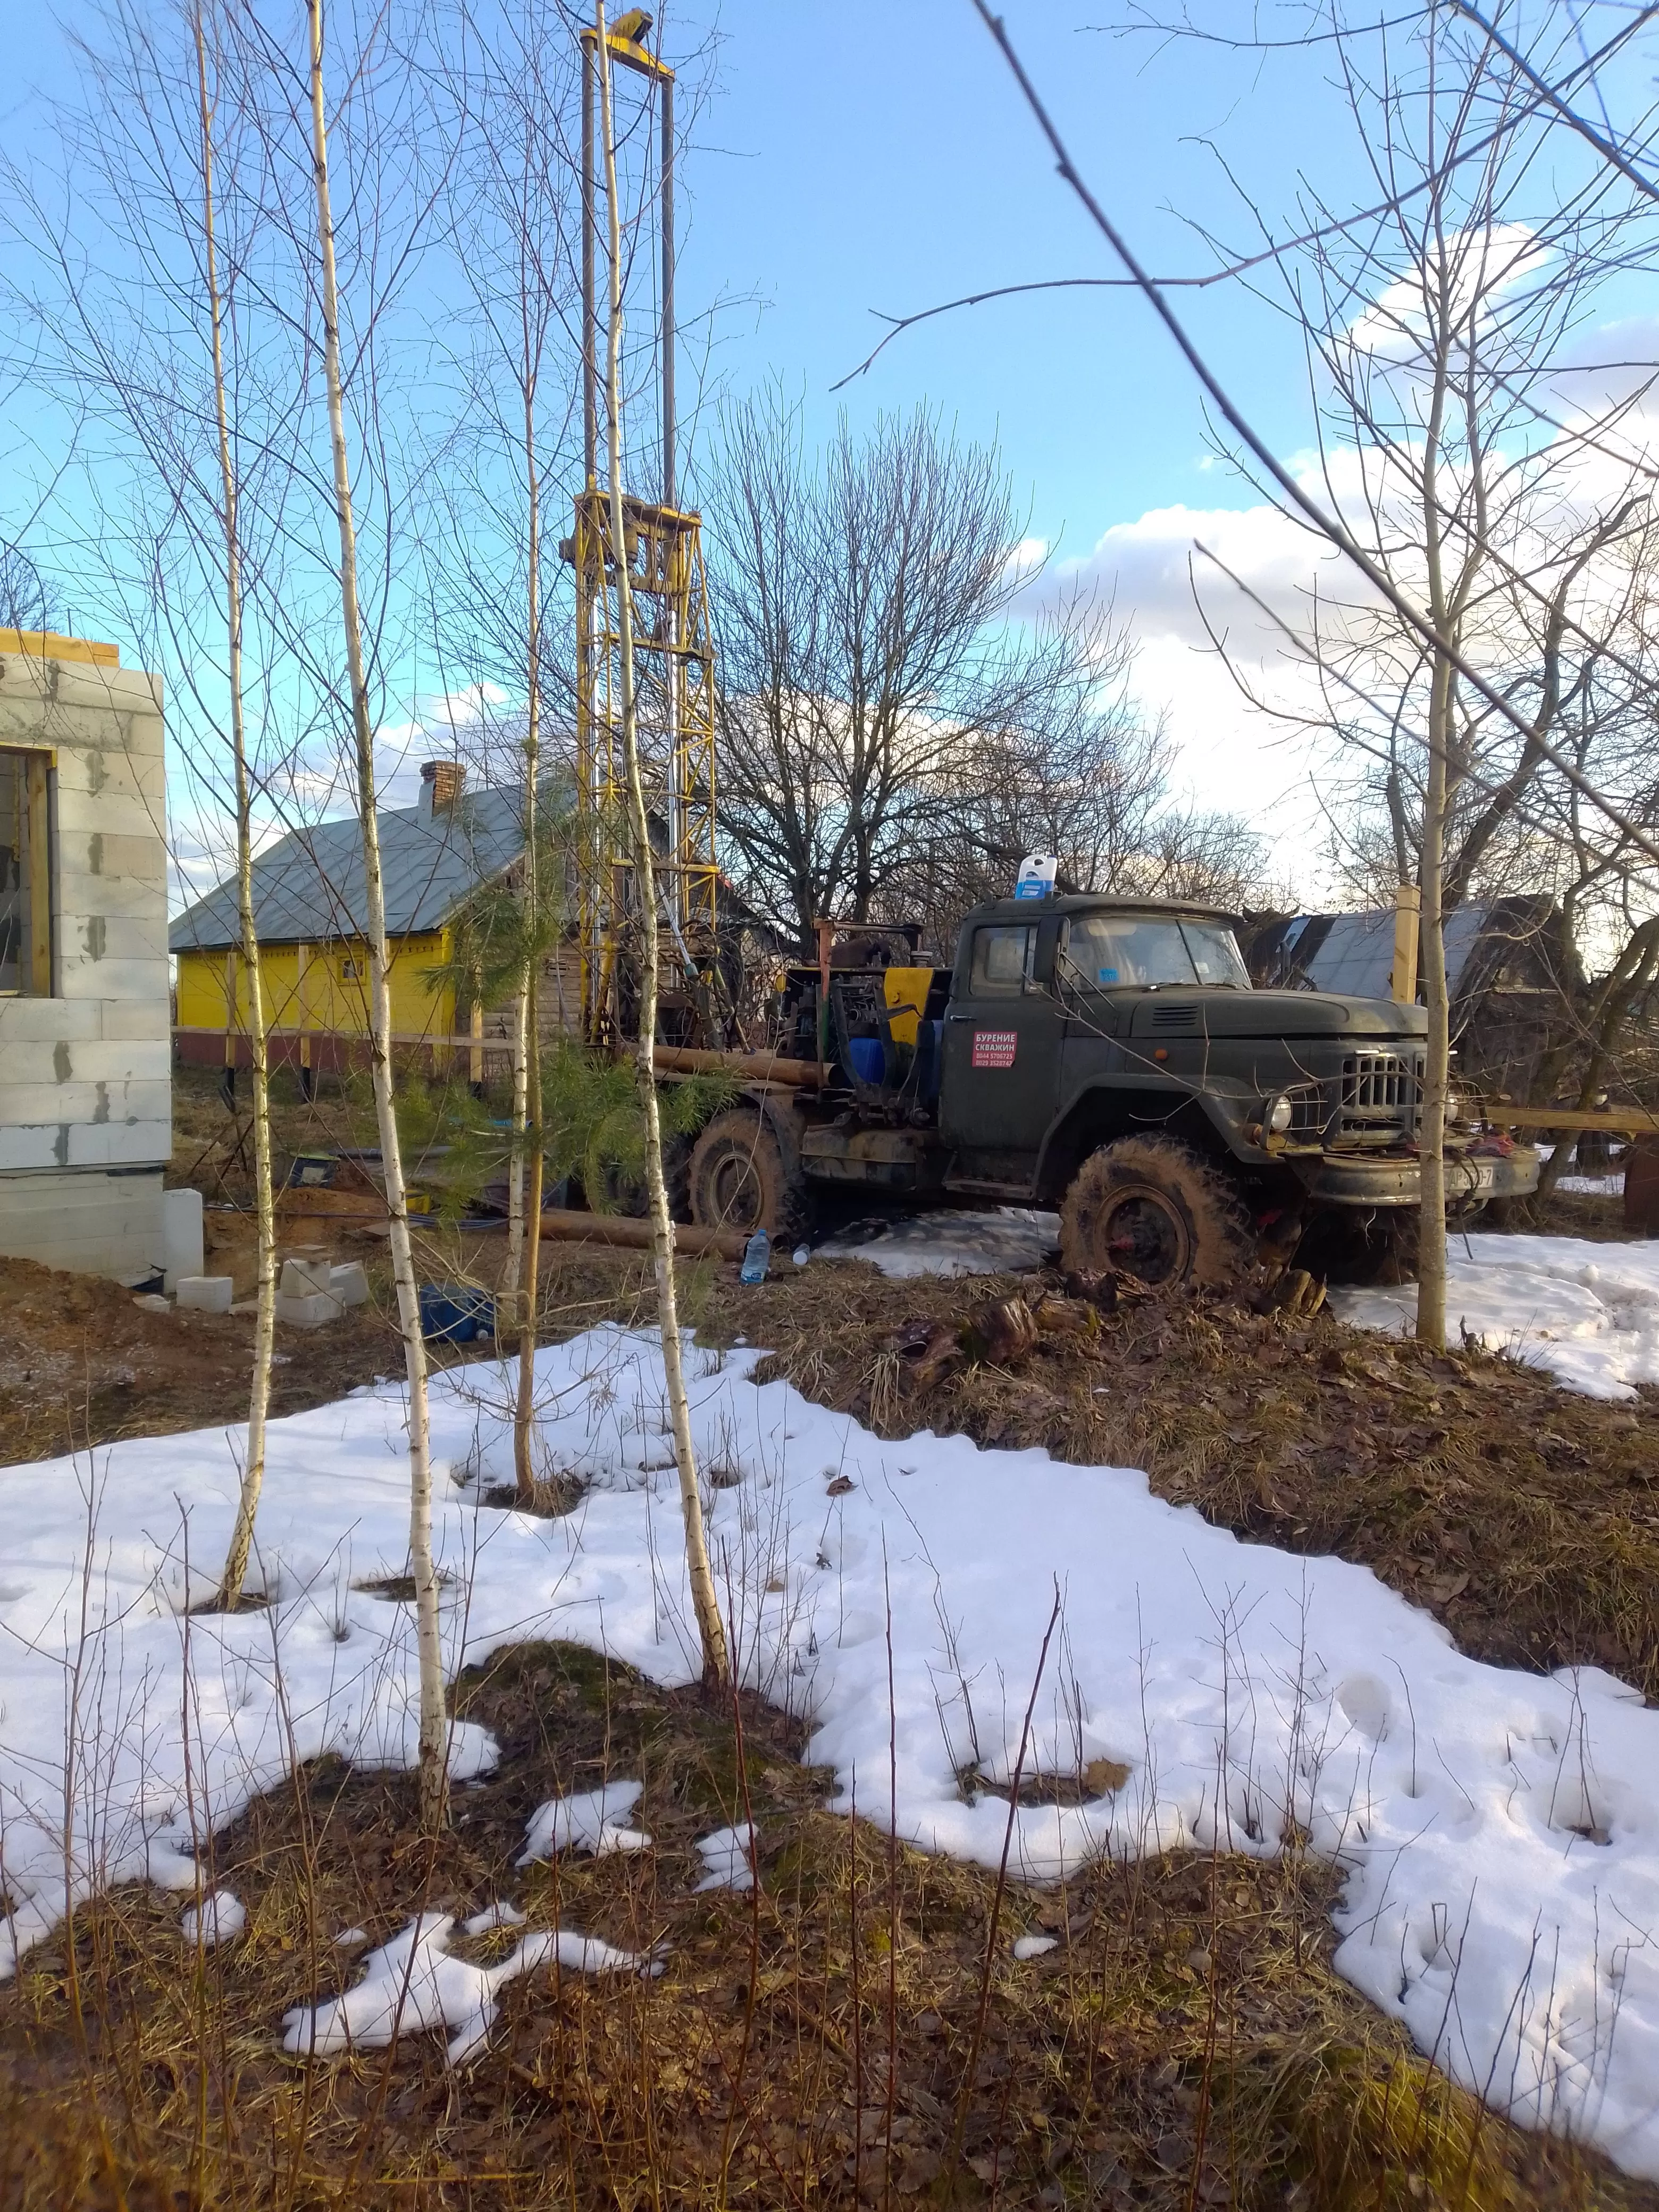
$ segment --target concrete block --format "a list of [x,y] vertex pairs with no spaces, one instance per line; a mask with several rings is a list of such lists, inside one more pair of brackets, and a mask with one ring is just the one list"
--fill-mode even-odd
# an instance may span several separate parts
[[[170,1048],[165,1037],[109,1041],[98,1033],[100,1027],[96,1007],[82,1006],[76,1010],[85,1017],[82,1036],[32,1038],[18,1035],[0,1013],[0,1095],[21,1086],[41,1086],[46,1090],[100,1083],[110,1085],[143,1081],[170,1086]],[[21,1122],[70,1116],[61,1103],[48,1112],[13,1114],[0,1109],[0,1121]],[[64,1002],[15,1000],[5,1005],[61,1005]]]
[[200,1192],[186,1190],[164,1191],[162,1200],[164,1264],[167,1288],[173,1291],[181,1279],[204,1276],[203,1200]]
[[163,954],[129,957],[110,949],[101,957],[92,957],[84,945],[86,926],[84,921],[68,941],[60,937],[59,970],[62,996],[68,1000],[137,1000],[155,1010],[161,1024],[169,1019],[170,985],[167,962]]
[[128,1277],[150,1273],[161,1255],[162,1182],[159,1168],[140,1175],[65,1171],[0,1176],[0,1253],[65,1269]]
[[68,1126],[66,1164],[74,1167],[165,1166],[172,1157],[172,1130],[170,1118],[119,1123]]
[[[172,1048],[170,1009],[167,996],[141,1000],[107,999],[98,1004],[98,1034],[110,1041],[154,1040],[161,1046],[170,1067]],[[51,1003],[68,1005],[70,1001],[61,1000]]]
[[276,1320],[292,1326],[313,1328],[339,1319],[345,1310],[341,1300],[326,1290],[304,1294],[286,1294],[279,1290],[275,1303]]
[[368,1289],[365,1268],[360,1261],[333,1266],[330,1271],[330,1288],[332,1294],[347,1308],[368,1303]]
[[[56,1122],[96,1126],[160,1121],[170,1115],[170,1074],[137,1082],[120,1076],[69,1073],[55,1082],[48,1073],[44,1080],[0,1081],[0,1127],[18,1127]],[[3,1067],[9,1075],[11,1065],[9,1056]],[[72,1061],[72,1049],[64,1059]]]
[[137,962],[165,961],[168,957],[165,915],[159,901],[150,900],[145,912],[138,915],[107,914],[100,904],[86,908],[67,902],[59,908],[57,934],[60,957],[66,968],[70,963],[88,963],[98,968]]
[[[52,1048],[60,1042],[74,1042],[94,1040],[105,1033],[100,1009],[95,1002],[54,998],[17,997],[0,1000],[0,1065],[9,1066],[13,1047],[44,1044],[50,1060]],[[16,1079],[33,1079],[26,1075]]]
[[59,915],[83,919],[100,915],[106,920],[107,939],[113,939],[137,927],[165,917],[164,856],[158,842],[154,857],[155,864],[140,873],[118,874],[93,873],[65,865],[59,877]]
[[63,745],[58,751],[58,827],[70,836],[106,826],[119,836],[161,836],[164,815],[151,801],[148,786],[154,773],[148,758],[132,761],[119,745]]
[[0,1175],[68,1168],[69,1127],[65,1125],[8,1128],[0,1126]]
[[283,1262],[278,1286],[280,1295],[293,1297],[302,1297],[313,1295],[332,1296],[332,1266],[326,1257],[301,1255],[288,1257]]
[[175,1286],[179,1308],[216,1313],[228,1313],[231,1309],[234,1285],[231,1276],[179,1276]]

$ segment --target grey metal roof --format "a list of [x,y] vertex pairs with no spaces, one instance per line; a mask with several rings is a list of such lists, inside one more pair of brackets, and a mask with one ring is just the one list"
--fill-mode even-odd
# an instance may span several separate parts
[[[519,792],[484,787],[465,794],[453,808],[430,813],[425,805],[378,814],[388,933],[399,935],[441,928],[472,891],[510,864],[522,850],[522,798]],[[258,939],[270,944],[362,937],[367,927],[360,827],[355,817],[297,829],[258,856],[253,867],[255,921]],[[234,878],[181,914],[169,927],[169,950],[173,952],[226,948],[240,939]]]
[[[1273,924],[1255,940],[1251,963],[1262,981],[1357,998],[1388,998],[1394,957],[1395,913],[1392,908],[1369,912],[1293,916]],[[1484,904],[1462,904],[1445,917],[1444,933],[1448,986],[1453,998],[1485,992],[1515,945],[1539,940],[1553,911],[1548,897],[1528,895]]]

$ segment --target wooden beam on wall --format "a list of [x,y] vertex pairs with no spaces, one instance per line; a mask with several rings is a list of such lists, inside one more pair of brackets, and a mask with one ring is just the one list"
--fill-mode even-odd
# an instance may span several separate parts
[[30,912],[31,991],[35,996],[51,996],[52,988],[51,811],[50,805],[50,755],[32,752],[27,762],[27,842]]

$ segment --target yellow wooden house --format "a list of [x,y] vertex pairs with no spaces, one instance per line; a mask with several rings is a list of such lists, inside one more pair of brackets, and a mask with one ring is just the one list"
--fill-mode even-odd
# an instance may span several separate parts
[[[400,1050],[425,1054],[437,1064],[500,1042],[481,1009],[458,1009],[453,985],[433,975],[450,962],[455,920],[480,886],[510,870],[523,851],[520,794],[487,787],[465,794],[459,765],[441,761],[425,764],[419,805],[378,815],[389,940],[393,1037]],[[368,965],[359,824],[351,817],[296,830],[258,855],[253,867],[254,908],[272,1065],[296,1065],[305,1071],[339,1067],[361,1053],[368,1032]],[[230,1066],[246,1064],[246,979],[236,949],[241,937],[234,878],[177,917],[168,942],[177,963],[175,1043],[183,1061]]]

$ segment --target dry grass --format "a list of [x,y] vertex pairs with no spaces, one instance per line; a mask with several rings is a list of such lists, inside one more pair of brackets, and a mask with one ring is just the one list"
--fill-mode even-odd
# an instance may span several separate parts
[[810,1397],[848,1410],[889,1437],[928,1428],[1009,1448],[1042,1445],[1064,1461],[1146,1468],[1155,1492],[1249,1540],[1358,1562],[1444,1621],[1466,1652],[1499,1663],[1550,1669],[1566,1663],[1601,1664],[1659,1697],[1659,1457],[1652,1441],[1652,1392],[1638,1410],[1560,1390],[1544,1374],[1474,1350],[1442,1356],[1319,1316],[1310,1322],[1255,1313],[1244,1300],[1195,1294],[1123,1304],[1091,1344],[1051,1339],[1015,1371],[977,1364],[926,1391],[908,1388],[905,1360],[890,1341],[907,1321],[959,1316],[980,1297],[1036,1294],[1033,1280],[887,1282],[868,1269],[852,1296],[845,1269],[759,1290],[741,1310],[750,1338],[775,1348],[762,1375],[786,1376]]
[[[1157,2208],[1629,2207],[1659,2212],[1659,2195],[1562,2146],[1515,2134],[1434,2074],[1329,1967],[1332,1874],[1291,1854],[1276,1865],[1188,1857],[1091,1872],[1066,1891],[1005,1893],[981,1871],[920,1856],[823,1808],[827,1778],[799,1765],[799,1732],[764,1707],[714,1711],[565,1646],[506,1652],[462,1685],[461,1707],[502,1742],[500,1773],[457,1797],[455,1826],[433,1853],[414,1843],[412,1784],[323,1764],[259,1804],[213,1845],[211,1868],[248,1905],[247,1936],[203,1959],[181,1943],[176,1900],[130,1889],[87,1909],[0,1994],[0,2208],[476,2208],[789,2206],[959,2203]],[[1509,1664],[1603,1663],[1659,1693],[1659,1515],[1650,1417],[1557,1391],[1543,1377],[1478,1354],[1436,1359],[1323,1318],[1294,1323],[1201,1297],[1125,1305],[1091,1344],[1043,1349],[1014,1372],[981,1365],[918,1395],[894,1332],[1026,1284],[888,1283],[866,1267],[820,1265],[739,1292],[730,1268],[687,1267],[682,1297],[704,1341],[773,1345],[772,1370],[891,1436],[929,1426],[1088,1462],[1144,1466],[1156,1491],[1253,1540],[1357,1559],[1443,1619],[1465,1650]],[[332,1936],[354,1923],[383,1942],[425,1904],[471,1911],[496,1897],[634,1948],[665,1941],[671,1962],[659,1982],[537,1975],[508,1987],[489,2053],[453,2075],[434,2039],[306,2066],[278,2054],[282,2014],[350,1980]],[[246,1323],[141,1315],[118,1293],[12,1273],[0,1288],[11,1368],[1,1376],[0,1457],[240,1417]],[[611,1773],[641,1776],[654,1852],[516,1873],[513,1863],[536,1803]],[[648,1264],[641,1255],[551,1252],[544,1333],[653,1318]],[[371,1308],[279,1372],[279,1411],[319,1401],[396,1367],[396,1336]],[[762,1884],[753,1897],[693,1897],[698,1835],[752,1814],[762,1832]],[[489,1278],[493,1247],[434,1239],[422,1272]],[[1011,1938],[1039,1929],[1060,1939],[1046,1958],[1014,1962]]]
[[[1004,1891],[983,1871],[919,1855],[822,1808],[827,1778],[799,1765],[800,1737],[775,1711],[663,1692],[579,1649],[539,1645],[505,1652],[462,1683],[462,1709],[495,1729],[504,1753],[498,1774],[457,1797],[455,1826],[431,1854],[414,1841],[410,1782],[313,1766],[216,1839],[210,1872],[247,1905],[248,1932],[228,1950],[198,1957],[179,1939],[177,1900],[128,1890],[87,1911],[0,1996],[0,2202],[21,2212],[79,2207],[500,2208],[936,2205],[1370,2208],[1654,2208],[1659,2197],[1565,2147],[1516,2134],[1431,2072],[1329,1966],[1331,1875],[1293,1854],[1273,1866],[1194,1856],[1091,1872],[1067,1889]],[[490,2050],[461,2073],[447,2070],[436,2038],[309,2064],[281,2057],[275,2039],[282,2013],[351,1978],[331,1936],[352,1924],[384,1941],[423,1904],[466,1912],[497,1899],[634,1948],[666,1945],[661,1980],[536,1975],[508,1987]],[[641,1777],[653,1852],[515,1871],[526,1820],[540,1799],[614,1775]],[[761,1884],[752,1894],[692,1895],[697,1836],[751,1816],[761,1832]],[[1046,1957],[1014,1961],[1012,1938],[1037,1929],[1058,1939]]]

